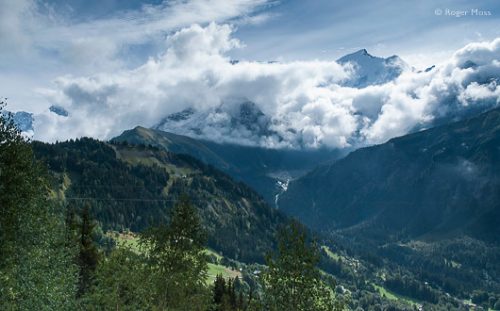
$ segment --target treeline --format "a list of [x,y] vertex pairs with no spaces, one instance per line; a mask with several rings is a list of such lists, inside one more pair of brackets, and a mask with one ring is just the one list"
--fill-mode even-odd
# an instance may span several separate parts
[[[307,232],[300,224],[293,222],[281,229],[277,236],[277,249],[269,253],[266,260],[268,267],[262,272],[257,285],[247,290],[242,286],[238,286],[240,280],[224,280],[218,277],[214,284],[207,284],[208,257],[205,253],[207,234],[199,215],[199,210],[192,205],[187,196],[180,196],[173,208],[168,210],[168,221],[149,228],[140,235],[140,250],[123,247],[104,249],[97,244],[98,229],[90,204],[61,206],[57,203],[45,169],[36,161],[30,144],[25,140],[9,118],[0,118],[0,310],[7,310],[259,310],[342,310],[343,303],[335,299],[333,285],[325,282],[317,266],[319,262],[319,247],[307,237]],[[97,163],[106,154],[95,153]]]

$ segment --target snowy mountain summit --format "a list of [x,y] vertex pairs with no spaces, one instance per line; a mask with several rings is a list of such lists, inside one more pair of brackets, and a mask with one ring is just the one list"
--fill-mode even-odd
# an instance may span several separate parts
[[272,130],[272,120],[259,109],[255,103],[248,101],[244,101],[240,103],[224,103],[214,108],[202,111],[197,110],[194,108],[188,108],[176,113],[170,114],[152,128],[197,138],[204,138],[220,142],[241,144],[250,146],[263,144],[262,140],[273,140],[277,143],[283,139],[276,132]]
[[349,63],[353,66],[354,72],[354,77],[344,83],[345,86],[359,88],[363,88],[372,85],[380,85],[394,80],[404,71],[410,68],[401,58],[395,55],[385,58],[373,56],[368,53],[366,49],[362,49],[358,51],[344,56],[337,60],[338,63],[344,65]]
[[[245,99],[230,99],[216,107],[201,109],[191,107],[168,115],[152,128],[191,137],[225,143],[231,143],[249,146],[284,147],[286,143],[285,136],[297,137],[293,146],[301,146],[302,142],[300,134],[283,120],[264,114],[256,104]],[[354,76],[343,84],[345,86],[359,88],[387,83],[395,79],[405,70],[410,68],[399,56],[393,56],[386,58],[372,56],[363,48],[362,50],[343,57],[336,61],[341,65],[350,64],[353,68]]]

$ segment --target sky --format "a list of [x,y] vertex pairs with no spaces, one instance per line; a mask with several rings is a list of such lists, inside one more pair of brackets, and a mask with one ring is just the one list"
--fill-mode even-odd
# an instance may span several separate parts
[[[38,138],[50,141],[86,135],[106,139],[136,125],[152,126],[163,116],[191,106],[209,108],[235,97],[252,99],[264,112],[283,123],[282,136],[291,128],[300,132],[302,136],[284,140],[292,145],[305,140],[308,146],[326,145],[336,147],[348,146],[353,135],[365,131],[364,140],[374,143],[408,132],[410,127],[433,117],[436,109],[429,112],[429,99],[424,106],[410,105],[410,118],[394,112],[391,118],[382,112],[396,108],[382,108],[395,88],[358,90],[339,87],[339,82],[351,74],[349,69],[333,62],[343,55],[365,48],[373,55],[387,57],[396,54],[417,70],[440,64],[444,67],[460,63],[464,47],[481,42],[481,46],[490,52],[490,59],[485,64],[488,77],[497,77],[498,56],[496,38],[500,37],[500,2],[496,0],[456,1],[406,0],[402,1],[286,0],[178,0],[172,1],[68,0],[0,0],[0,96],[8,98],[9,109],[30,111],[38,115]],[[444,69],[430,77],[403,75],[397,87],[420,80],[429,88],[436,74],[441,79],[466,79],[463,74],[459,77]],[[70,118],[60,120],[47,112],[51,105],[61,106],[70,112]],[[367,112],[358,107],[361,98],[378,102]],[[380,116],[394,120],[376,133]],[[237,66],[228,66],[228,60],[241,60]],[[489,85],[489,90],[495,95],[498,87]],[[332,84],[327,88],[317,88],[326,83]],[[463,99],[465,88],[457,93]]]

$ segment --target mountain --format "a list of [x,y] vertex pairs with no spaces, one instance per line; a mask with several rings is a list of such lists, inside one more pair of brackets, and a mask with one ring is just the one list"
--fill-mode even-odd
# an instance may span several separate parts
[[14,113],[4,110],[1,112],[4,116],[5,115],[11,114],[14,123],[20,131],[30,136],[33,134],[34,130],[33,124],[34,122],[33,114],[28,112],[23,111],[19,111]]
[[14,114],[14,121],[21,132],[27,133],[28,134],[32,134],[34,130],[33,124],[34,120],[33,115],[34,114],[23,111],[19,111],[15,113]]
[[33,146],[36,156],[47,164],[53,177],[54,195],[72,206],[91,205],[93,213],[102,226],[104,230],[117,230],[128,229],[137,232],[166,221],[169,210],[183,193],[189,196],[193,205],[197,207],[208,233],[208,245],[229,258],[251,262],[263,262],[263,256],[274,244],[274,236],[278,227],[286,221],[285,216],[264,202],[260,196],[247,186],[234,180],[224,173],[189,156],[176,154],[152,147],[136,146],[121,143],[111,144],[85,138],[80,140],[49,144],[34,142]]
[[402,59],[395,55],[387,58],[376,57],[369,54],[365,48],[356,52],[344,56],[337,60],[338,63],[343,65],[350,63],[354,68],[354,77],[345,82],[344,85],[349,87],[362,88],[372,85],[380,85],[395,80],[404,70],[408,70],[409,67]]
[[495,109],[476,117],[393,139],[384,144],[356,150],[344,158],[330,165],[320,167],[313,172],[290,183],[288,189],[280,198],[279,204],[284,211],[298,218],[313,228],[337,232],[372,240],[382,244],[391,241],[409,239],[436,239],[457,237],[465,235],[498,244],[500,233],[500,191],[500,109]]
[[[227,173],[237,180],[243,181],[262,195],[269,204],[274,205],[278,196],[286,187],[289,181],[307,173],[319,164],[334,160],[341,155],[340,151],[323,149],[311,150],[271,149],[233,144],[218,143],[210,141],[192,138],[158,130],[137,127],[123,133],[111,141],[118,142],[127,142],[131,144],[140,144],[154,146],[175,153],[187,154],[219,169]],[[177,115],[176,119],[183,119],[188,112],[185,114]]]
[[156,129],[202,139],[210,136],[212,140],[220,142],[251,146],[260,145],[264,145],[266,140],[273,140],[276,144],[283,140],[277,132],[272,130],[272,123],[271,118],[267,116],[259,109],[255,103],[243,100],[232,102],[224,103],[218,106],[200,111],[193,108],[188,108],[176,113],[171,114],[162,119],[157,125],[152,127]]

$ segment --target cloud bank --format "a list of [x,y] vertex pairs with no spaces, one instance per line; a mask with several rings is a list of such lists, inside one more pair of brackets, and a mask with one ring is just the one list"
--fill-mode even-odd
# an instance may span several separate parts
[[195,24],[180,30],[167,37],[163,54],[134,69],[125,69],[88,76],[62,76],[55,80],[54,87],[40,90],[41,94],[52,104],[62,108],[68,112],[68,116],[63,116],[47,111],[35,117],[35,139],[50,141],[86,136],[108,139],[138,125],[150,127],[160,123],[165,116],[190,108],[214,118],[224,118],[220,108],[248,101],[253,102],[270,119],[268,133],[263,136],[237,128],[229,131],[218,121],[212,122],[206,118],[202,131],[181,133],[222,142],[242,143],[273,148],[316,148],[321,147],[338,148],[355,147],[383,142],[393,137],[402,135],[416,129],[428,127],[437,122],[462,117],[471,111],[479,111],[500,105],[500,89],[500,38],[493,41],[470,44],[459,50],[446,62],[429,71],[419,72],[407,70],[392,82],[358,89],[343,86],[354,74],[352,64],[340,65],[333,61],[309,61],[278,63],[267,63],[247,61],[231,62],[226,53],[233,49],[244,48],[244,44],[233,37],[234,27],[212,23],[204,27]]

